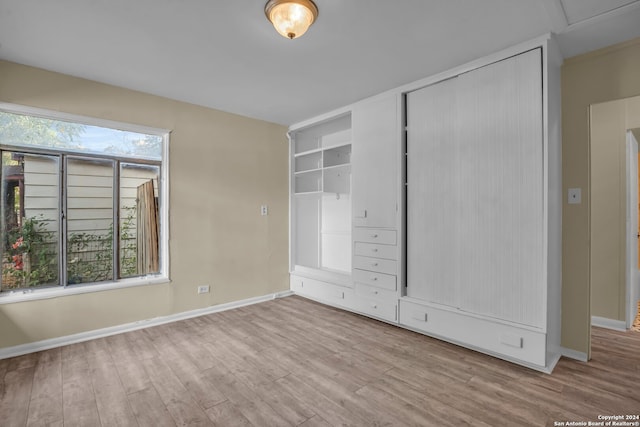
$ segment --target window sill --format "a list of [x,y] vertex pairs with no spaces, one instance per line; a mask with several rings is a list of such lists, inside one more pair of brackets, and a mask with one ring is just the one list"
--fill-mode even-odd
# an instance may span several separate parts
[[65,287],[56,287],[37,289],[25,289],[0,293],[0,305],[5,304],[36,300],[56,298],[79,294],[112,290],[148,285],[170,283],[170,279],[166,276],[162,275],[156,276],[149,276],[125,279],[113,282],[108,282],[93,284],[72,285]]

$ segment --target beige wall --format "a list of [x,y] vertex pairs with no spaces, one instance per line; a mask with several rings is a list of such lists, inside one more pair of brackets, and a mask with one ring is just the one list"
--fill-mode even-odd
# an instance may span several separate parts
[[[589,107],[593,104],[640,95],[640,39],[635,39],[630,41],[601,50],[565,60],[562,70],[563,160],[563,186],[564,190],[563,219],[563,282],[562,305],[562,345],[567,348],[588,354],[590,345],[590,294],[589,207],[590,203],[589,192]],[[582,188],[582,203],[578,205],[568,205],[566,199],[567,188]]]
[[[288,289],[288,151],[285,127],[274,124],[20,65],[0,61],[0,101],[93,117],[171,130],[170,155],[170,284],[154,285],[62,297],[51,299],[0,305],[0,348],[186,311],[281,291]],[[195,287],[206,284],[211,285],[211,293],[198,295]],[[263,218],[258,211],[261,204],[269,204],[269,215]]]

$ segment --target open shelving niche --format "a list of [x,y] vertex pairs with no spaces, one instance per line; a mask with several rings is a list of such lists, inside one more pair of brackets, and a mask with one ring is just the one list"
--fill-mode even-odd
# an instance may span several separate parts
[[350,283],[351,265],[351,120],[350,113],[291,132],[292,168],[292,238],[291,271],[322,278],[332,278],[339,282]]

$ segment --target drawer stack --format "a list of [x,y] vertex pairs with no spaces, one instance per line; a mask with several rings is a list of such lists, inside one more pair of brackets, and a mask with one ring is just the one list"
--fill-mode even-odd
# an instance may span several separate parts
[[397,234],[395,230],[354,227],[353,279],[355,284],[356,302],[355,310],[391,322],[397,322],[397,304],[398,300],[397,289]]

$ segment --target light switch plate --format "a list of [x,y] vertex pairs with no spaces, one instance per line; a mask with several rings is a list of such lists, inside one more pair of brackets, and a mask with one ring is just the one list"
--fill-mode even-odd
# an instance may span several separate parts
[[581,204],[581,188],[569,188],[568,191],[568,204]]

